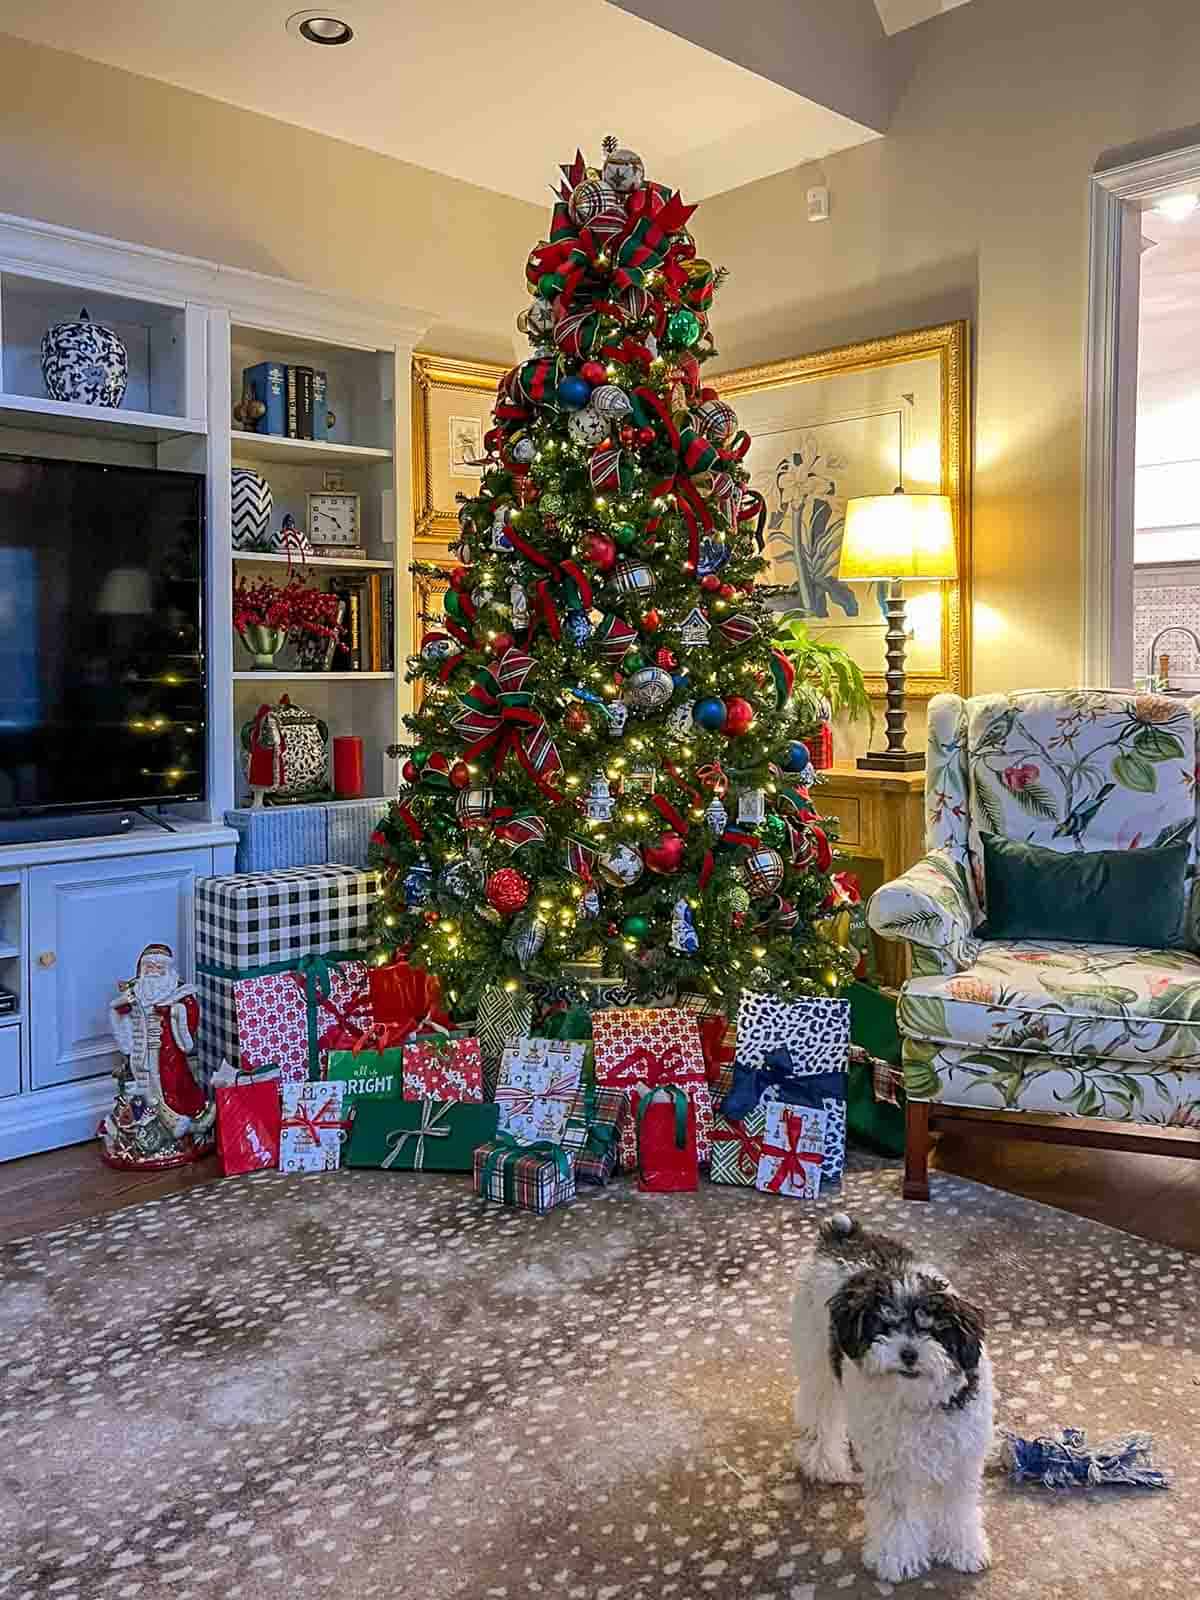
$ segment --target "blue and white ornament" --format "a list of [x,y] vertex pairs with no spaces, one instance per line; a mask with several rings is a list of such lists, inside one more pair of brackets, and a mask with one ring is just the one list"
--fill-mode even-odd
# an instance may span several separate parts
[[714,798],[709,804],[704,813],[704,818],[706,825],[715,838],[721,838],[725,832],[728,824],[728,813],[720,798]]
[[620,738],[625,730],[629,715],[629,706],[622,701],[616,701],[605,704],[604,709],[608,722],[608,733],[611,738]]
[[601,903],[598,891],[594,884],[588,886],[578,903],[578,916],[580,920],[592,920],[599,916],[601,908]]
[[452,638],[445,634],[426,638],[422,643],[420,650],[420,659],[431,663],[444,661],[461,653],[461,646]]
[[510,599],[511,619],[513,627],[518,630],[525,630],[529,625],[529,611],[528,598],[523,585],[518,582],[513,582],[510,587]]
[[247,551],[261,547],[261,542],[266,538],[273,511],[273,498],[270,485],[260,474],[250,468],[234,467],[231,471],[231,541],[234,551]]
[[681,898],[675,902],[672,910],[670,936],[670,948],[677,953],[687,955],[695,955],[699,951],[700,943],[691,908],[686,898]]
[[513,460],[519,464],[528,464],[532,462],[537,452],[536,444],[532,438],[526,436],[516,440],[511,446],[509,452]]
[[608,420],[592,407],[588,406],[574,412],[568,419],[568,434],[575,443],[588,447],[593,447],[609,437],[610,425]]
[[618,592],[625,594],[649,594],[656,588],[656,579],[652,569],[643,562],[623,560],[617,563],[611,581]]
[[491,548],[502,553],[511,553],[514,549],[509,532],[513,508],[506,506],[496,508],[491,529]]
[[479,893],[481,881],[478,873],[470,861],[464,859],[451,864],[444,869],[441,876],[441,886],[444,891],[457,899],[464,901],[473,899]]
[[644,864],[640,852],[632,846],[625,844],[618,844],[608,853],[600,858],[599,865],[601,873],[607,881],[617,887],[629,887],[641,877],[644,870]]
[[701,577],[718,573],[729,561],[731,553],[728,547],[721,540],[709,537],[701,541],[697,564],[697,574]]
[[611,820],[615,804],[607,776],[601,771],[597,771],[592,778],[590,786],[582,802],[583,812],[588,820],[594,822],[606,822]]
[[667,734],[675,740],[683,742],[693,735],[693,720],[694,702],[689,702],[673,707],[668,715],[665,726]]
[[578,647],[585,645],[592,633],[592,625],[587,612],[581,609],[577,609],[568,612],[564,619],[564,630],[568,638]]
[[402,885],[406,906],[413,907],[425,904],[429,899],[432,885],[433,869],[427,861],[422,860],[413,864],[405,875]]
[[670,674],[660,667],[648,666],[635,671],[622,686],[621,697],[632,708],[639,711],[650,712],[660,709],[669,703],[674,691],[674,685]]
[[607,384],[597,387],[591,394],[589,404],[592,409],[609,422],[627,415],[632,409],[632,403],[628,394],[617,385]]

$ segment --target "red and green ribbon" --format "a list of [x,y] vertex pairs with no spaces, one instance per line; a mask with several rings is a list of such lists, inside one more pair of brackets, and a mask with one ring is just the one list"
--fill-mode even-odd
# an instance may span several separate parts
[[561,759],[543,716],[533,705],[533,695],[523,687],[534,665],[532,657],[514,648],[507,650],[494,669],[483,669],[471,689],[458,696],[465,710],[453,723],[454,731],[466,742],[465,759],[469,761],[491,755],[494,774],[501,774],[508,754],[513,753],[529,778],[547,798],[557,803],[562,798],[547,780],[562,769]]

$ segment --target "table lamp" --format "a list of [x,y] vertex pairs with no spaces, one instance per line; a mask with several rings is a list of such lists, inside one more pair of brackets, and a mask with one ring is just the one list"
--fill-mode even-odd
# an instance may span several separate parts
[[848,500],[838,574],[841,580],[887,580],[886,613],[886,750],[858,758],[858,768],[885,771],[915,771],[925,768],[925,752],[905,749],[905,603],[902,586],[905,580],[951,580],[957,576],[952,509],[949,497],[938,494],[908,494],[898,487],[892,494],[855,497]]

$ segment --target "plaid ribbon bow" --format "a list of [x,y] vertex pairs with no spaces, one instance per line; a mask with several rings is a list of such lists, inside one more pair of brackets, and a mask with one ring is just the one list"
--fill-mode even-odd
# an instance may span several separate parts
[[534,664],[531,656],[515,648],[508,649],[494,669],[484,669],[471,689],[459,697],[466,711],[453,722],[454,731],[468,743],[463,757],[469,761],[491,753],[494,773],[499,776],[510,751],[515,757],[539,790],[556,803],[561,798],[547,780],[562,769],[561,759],[541,712],[533,707],[533,695],[523,687]]
[[448,1138],[451,1134],[451,1128],[445,1124],[451,1109],[451,1102],[439,1103],[428,1099],[422,1101],[421,1123],[417,1129],[399,1129],[391,1131],[386,1137],[388,1152],[381,1164],[381,1169],[390,1169],[402,1155],[409,1140],[415,1140],[413,1170],[423,1169],[426,1138]]

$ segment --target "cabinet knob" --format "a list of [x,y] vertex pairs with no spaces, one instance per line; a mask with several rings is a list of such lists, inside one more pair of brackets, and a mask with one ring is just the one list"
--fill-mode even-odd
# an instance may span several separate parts
[[55,965],[57,960],[56,953],[52,951],[44,951],[38,957],[38,964],[43,968],[49,969]]

